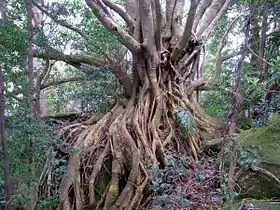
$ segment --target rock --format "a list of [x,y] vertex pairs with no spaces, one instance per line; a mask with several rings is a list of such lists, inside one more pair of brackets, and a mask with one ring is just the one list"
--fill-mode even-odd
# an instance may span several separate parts
[[[280,180],[280,114],[273,116],[271,120],[267,124],[267,125],[260,128],[253,128],[249,130],[243,132],[239,134],[238,139],[243,149],[247,149],[254,148],[259,155],[259,161],[258,166],[263,168],[272,173]],[[250,172],[242,176],[238,183],[242,190],[242,197],[248,197],[258,199],[265,199],[280,198],[280,185],[274,180],[264,175],[259,173]]]

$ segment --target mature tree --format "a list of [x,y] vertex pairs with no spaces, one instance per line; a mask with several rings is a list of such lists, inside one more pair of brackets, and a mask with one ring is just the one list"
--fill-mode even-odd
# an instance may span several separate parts
[[[126,98],[118,101],[111,110],[96,123],[90,121],[85,125],[76,124],[69,127],[75,149],[77,149],[68,161],[68,171],[61,181],[60,192],[60,209],[81,209],[87,206],[91,208],[116,209],[131,209],[139,204],[148,181],[148,175],[147,170],[150,165],[158,162],[161,168],[165,166],[164,152],[166,147],[188,150],[196,160],[202,150],[202,142],[205,136],[218,136],[222,131],[223,125],[209,116],[201,109],[193,92],[205,84],[202,73],[201,65],[203,61],[200,57],[205,42],[216,23],[229,6],[230,0],[197,0],[183,1],[167,0],[164,5],[158,0],[124,1],[123,5],[107,0],[85,0],[88,6],[103,25],[117,36],[118,40],[132,53],[133,63],[132,70],[133,76],[132,80],[119,65],[113,65],[113,71],[124,87]],[[126,24],[126,28],[120,25],[114,13],[118,14]],[[107,55],[106,59],[116,64],[111,56]],[[86,57],[79,56],[82,60],[76,60],[84,63]],[[44,57],[43,53],[37,56]],[[95,59],[91,63],[95,65]],[[180,144],[185,146],[181,149]]]

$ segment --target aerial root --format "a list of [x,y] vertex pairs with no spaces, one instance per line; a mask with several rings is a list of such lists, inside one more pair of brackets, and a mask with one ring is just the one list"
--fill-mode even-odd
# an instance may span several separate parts
[[[60,209],[84,209],[85,205],[91,209],[134,209],[140,202],[148,182],[148,175],[147,170],[151,164],[158,163],[163,167],[165,166],[165,148],[169,145],[180,150],[180,145],[184,140],[189,145],[189,149],[194,158],[198,159],[201,149],[202,142],[201,141],[200,129],[205,126],[208,131],[216,129],[218,124],[210,118],[203,118],[204,113],[195,107],[184,98],[181,98],[171,93],[167,97],[158,88],[156,97],[153,97],[147,87],[140,90],[138,97],[130,100],[125,107],[121,104],[117,103],[112,109],[97,122],[93,124],[77,124],[73,126],[69,126],[62,130],[61,134],[71,139],[75,151],[68,161],[67,174],[63,176],[60,187]],[[178,127],[172,117],[168,116],[168,112],[179,105],[190,111],[196,121],[196,125],[193,132],[181,137],[178,132]]]

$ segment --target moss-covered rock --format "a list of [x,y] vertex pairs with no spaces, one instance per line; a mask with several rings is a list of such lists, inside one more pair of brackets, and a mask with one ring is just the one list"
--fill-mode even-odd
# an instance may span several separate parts
[[244,208],[241,209],[251,209],[268,210],[280,210],[280,204],[279,202],[275,202],[266,200],[262,200],[246,199],[246,200],[238,202],[239,203],[234,204],[232,208],[226,205],[219,209],[221,210],[238,209],[242,205]]
[[[239,140],[242,147],[244,149],[254,146],[259,154],[260,158],[259,166],[267,170],[273,174],[280,179],[280,115],[275,115],[267,125],[263,127],[251,129],[243,132],[238,136],[238,140]],[[251,172],[239,180],[239,184],[242,189],[243,195],[245,197],[249,197],[258,199],[267,198],[280,198],[280,186],[273,180],[261,174]]]

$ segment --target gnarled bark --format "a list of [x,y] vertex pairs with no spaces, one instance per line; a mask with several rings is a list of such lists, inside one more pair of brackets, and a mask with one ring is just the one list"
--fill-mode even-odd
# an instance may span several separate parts
[[[82,209],[86,207],[92,209],[134,209],[140,202],[148,181],[147,169],[154,163],[158,163],[161,167],[165,167],[165,147],[172,147],[180,151],[187,150],[197,160],[202,151],[203,135],[220,136],[223,126],[220,122],[207,115],[199,105],[193,93],[197,89],[205,84],[202,77],[195,80],[194,74],[200,75],[198,66],[200,58],[201,44],[192,39],[192,30],[198,1],[191,1],[190,8],[185,24],[182,17],[184,1],[175,1],[167,0],[165,5],[169,5],[166,12],[166,28],[159,31],[165,21],[163,16],[159,15],[160,7],[159,1],[144,0],[140,1],[126,1],[127,14],[135,20],[133,33],[127,33],[117,24],[109,13],[107,6],[112,9],[110,2],[100,0],[96,1],[86,0],[87,4],[107,29],[116,32],[121,42],[133,53],[133,82],[129,86],[131,90],[128,99],[118,101],[110,111],[94,124],[91,120],[83,124],[76,124],[64,129],[61,134],[70,139],[73,146],[76,151],[70,158],[68,162],[68,173],[62,179],[60,189],[60,209]],[[226,9],[228,1],[215,1],[211,7],[197,16],[202,16],[204,21],[199,31],[209,30],[216,21],[215,15],[220,16]],[[182,114],[195,122],[191,130],[183,130],[187,122],[179,122]],[[130,14],[135,8],[139,8],[135,14]],[[179,147],[183,144],[189,147]]]

